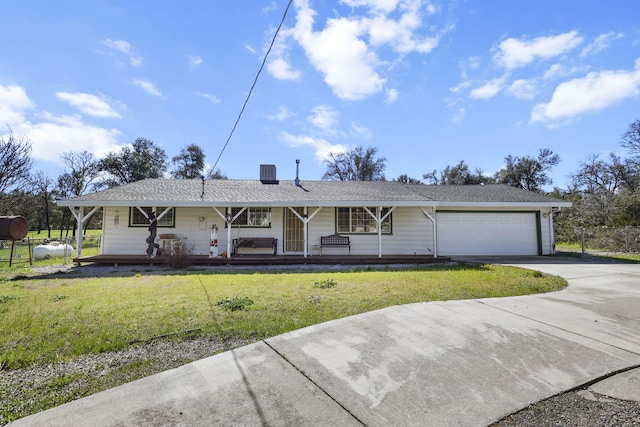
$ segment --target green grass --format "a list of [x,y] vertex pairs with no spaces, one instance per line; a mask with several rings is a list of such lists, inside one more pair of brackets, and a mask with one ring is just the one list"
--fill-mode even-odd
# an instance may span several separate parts
[[[38,260],[32,259],[32,265],[29,264],[29,246],[26,240],[15,242],[12,266],[9,265],[11,241],[4,242],[7,248],[0,249],[0,272],[7,271],[29,271],[31,267],[64,265],[64,258],[59,257],[42,260]],[[99,254],[99,239],[101,234],[101,230],[87,230],[86,237],[83,243],[83,248],[82,252],[83,256],[90,256]],[[37,233],[37,231],[30,231],[26,238],[31,239],[31,252],[37,246],[43,243],[47,236],[46,232]],[[74,249],[73,255],[76,256],[76,238],[69,235],[70,243]],[[58,240],[64,242],[65,238],[59,240],[59,231],[51,233],[51,240]],[[71,259],[67,258],[66,262],[71,264]]]
[[[408,270],[318,273],[186,274],[136,274],[124,277],[74,278],[53,275],[45,279],[19,277],[15,280],[0,280],[0,321],[3,326],[0,336],[0,345],[3,350],[0,362],[10,369],[71,358],[84,354],[121,349],[131,342],[180,331],[200,328],[205,334],[263,338],[329,320],[394,305],[428,301],[508,296],[551,291],[565,286],[564,280],[514,268],[486,265],[481,267],[470,266],[429,268]],[[250,298],[254,303],[238,311],[226,310],[217,303],[224,298]],[[310,305],[308,300],[313,294],[322,297],[322,304]],[[324,289],[313,285],[332,280],[336,286]]]
[[[75,359],[81,355],[117,350],[161,336],[191,332],[224,340],[235,338],[257,340],[326,321],[395,305],[431,301],[508,296],[555,291],[567,285],[561,278],[517,268],[491,265],[461,265],[457,266],[436,266],[403,270],[290,273],[262,273],[216,274],[208,270],[149,272],[130,272],[108,277],[82,278],[57,274],[41,277],[0,272],[0,366],[7,370]],[[26,413],[44,409],[51,397],[47,391]],[[140,369],[134,368],[122,381],[138,378],[149,373],[143,362]],[[62,377],[50,389],[58,395],[67,382],[75,379]],[[13,419],[9,409],[3,407],[0,411],[0,421]],[[239,309],[232,310],[225,307],[224,301],[244,302]],[[79,396],[70,393],[55,400],[55,405]],[[103,387],[113,387],[119,380],[103,379]],[[97,385],[81,392],[85,394],[99,391],[102,387]]]
[[604,259],[602,260],[607,260],[619,262],[634,263],[640,263],[640,253],[634,252],[611,252],[589,249],[587,249],[587,254],[582,254],[582,246],[578,243],[562,243],[557,245],[556,249],[557,249],[559,255],[572,256],[585,256]]

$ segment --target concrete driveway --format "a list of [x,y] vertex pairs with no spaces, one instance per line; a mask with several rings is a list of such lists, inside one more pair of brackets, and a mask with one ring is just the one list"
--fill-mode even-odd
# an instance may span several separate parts
[[513,258],[490,258],[483,261],[515,265],[565,277],[569,282],[568,290],[533,296],[413,304],[389,308],[309,327],[167,371],[16,421],[10,426],[241,425],[273,426],[348,425],[485,426],[532,403],[640,365],[640,265],[582,261],[578,259],[548,257]]

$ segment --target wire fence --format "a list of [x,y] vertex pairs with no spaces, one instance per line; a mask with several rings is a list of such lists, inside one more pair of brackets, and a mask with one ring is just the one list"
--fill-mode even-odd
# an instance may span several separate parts
[[[15,241],[0,240],[0,268],[5,267],[16,268],[37,265],[65,265],[71,263],[76,254],[75,249],[76,238],[71,236],[60,239],[40,238],[27,238]],[[83,239],[83,256],[85,253],[85,246],[90,251],[99,252],[101,236],[85,236]]]
[[591,251],[624,252],[640,252],[640,227],[628,227],[580,227],[557,235],[556,239],[559,244],[567,244],[572,246],[576,246],[584,253]]

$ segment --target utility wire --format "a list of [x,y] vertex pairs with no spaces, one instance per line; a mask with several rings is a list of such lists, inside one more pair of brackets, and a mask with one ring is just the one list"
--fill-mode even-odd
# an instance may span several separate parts
[[261,65],[258,71],[238,116],[226,141],[211,171],[215,171],[218,163],[221,157],[228,145],[242,116],[254,89],[257,83],[259,77],[263,69],[274,44],[277,36],[284,22],[288,12],[293,0],[289,0],[279,25],[277,28],[270,45],[265,55]]

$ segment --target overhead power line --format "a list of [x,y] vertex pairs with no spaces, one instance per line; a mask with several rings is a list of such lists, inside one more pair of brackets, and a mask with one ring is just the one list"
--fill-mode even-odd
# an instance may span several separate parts
[[241,118],[259,78],[274,44],[278,34],[286,18],[289,9],[293,1],[294,0],[289,0],[287,7],[286,7],[279,25],[276,30],[269,47],[265,55],[251,87],[230,133],[222,149],[213,166],[212,170],[215,171],[218,163],[229,143]]

